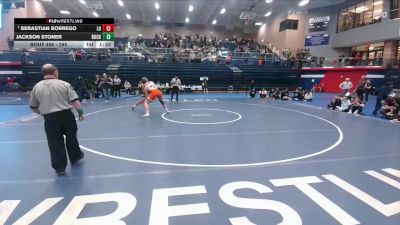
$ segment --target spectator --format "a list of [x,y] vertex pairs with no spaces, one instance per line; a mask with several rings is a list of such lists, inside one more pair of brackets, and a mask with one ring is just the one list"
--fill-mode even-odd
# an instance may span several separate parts
[[125,81],[124,84],[125,93],[130,95],[131,93],[132,88],[130,83],[127,81]]
[[329,108],[327,109],[336,110],[339,106],[340,108],[341,104],[342,98],[338,95],[337,94],[327,107]]
[[355,92],[357,95],[361,100],[362,102],[363,100],[364,92],[364,88],[366,83],[366,79],[364,74],[362,77],[361,75],[361,78],[356,88]]
[[372,85],[371,84],[371,80],[366,80],[363,90],[363,94],[365,95],[365,102],[368,102],[369,96],[371,93],[373,89]]
[[226,58],[226,64],[229,65],[231,60],[231,56],[229,53]]
[[306,91],[304,95],[304,101],[311,102],[313,99],[313,95],[311,91]]
[[111,50],[109,49],[107,49],[107,61],[110,62],[111,62]]
[[260,98],[266,98],[266,97],[268,93],[266,89],[264,88],[261,89],[263,90],[259,91]]
[[121,79],[116,75],[115,74],[113,80],[113,84],[112,89],[113,87],[113,92],[112,96],[115,97],[121,97]]
[[293,100],[299,101],[303,101],[304,99],[304,94],[301,88],[297,88],[299,89],[296,89],[293,95]]
[[139,82],[137,88],[138,86],[138,93],[139,95],[143,95],[143,90],[144,84],[141,82]]
[[10,38],[12,37],[8,36],[7,41],[9,49],[9,50],[13,50],[14,48],[14,41]]
[[6,90],[7,80],[3,77],[1,77],[0,80],[0,93],[4,94]]
[[355,97],[351,103],[349,110],[349,113],[359,115],[363,115],[362,112],[363,109],[365,105],[364,105],[359,97]]
[[74,85],[74,89],[76,92],[78,96],[80,102],[83,102],[86,92],[86,85],[82,76],[77,76],[79,77],[76,77]]
[[280,92],[280,99],[283,100],[292,100],[292,98],[290,97],[288,89],[284,89],[284,90]]
[[250,97],[253,98],[254,98],[256,94],[255,85],[255,80],[252,80],[250,84],[249,93],[250,93]]
[[96,94],[95,92],[95,98],[103,97],[104,95],[103,91],[101,87],[101,76],[99,75],[95,75],[95,80],[94,82]]
[[391,82],[390,82],[385,85],[381,87],[377,90],[376,89],[376,94],[377,98],[375,108],[373,112],[373,115],[377,115],[377,112],[381,109],[382,105],[382,101],[386,100],[386,99],[391,92],[392,92],[394,84]]
[[398,113],[398,106],[399,108],[398,102],[396,102],[395,96],[394,92],[387,97],[387,98],[381,112],[382,116],[387,119],[391,120],[395,119],[395,117]]
[[112,79],[105,73],[104,73],[100,83],[101,87],[103,90],[105,101],[105,102],[109,102],[110,100],[111,91],[112,83]]
[[350,94],[348,91],[345,96],[341,98],[341,105],[337,107],[336,108],[337,111],[345,112],[349,112],[350,107],[351,103],[350,98]]
[[350,78],[345,78],[345,81],[340,84],[339,86],[342,90],[342,94],[346,95],[351,89],[353,86],[352,81],[351,83]]
[[75,61],[76,59],[75,53],[73,49],[71,49],[69,53],[69,56],[71,61]]

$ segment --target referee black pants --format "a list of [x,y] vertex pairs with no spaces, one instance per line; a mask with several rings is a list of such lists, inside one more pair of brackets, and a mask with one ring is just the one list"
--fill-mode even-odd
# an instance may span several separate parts
[[176,94],[176,102],[178,102],[178,98],[179,88],[178,86],[173,86],[171,96],[171,102],[172,102],[174,94]]
[[[47,138],[50,151],[52,167],[57,171],[55,172],[65,171],[67,164],[67,152],[70,161],[72,164],[76,162],[81,158],[83,153],[80,149],[78,141],[76,136],[77,134],[77,126],[76,121],[74,115],[70,109],[44,115],[45,123],[45,130]],[[65,136],[65,143],[64,140],[64,134]]]

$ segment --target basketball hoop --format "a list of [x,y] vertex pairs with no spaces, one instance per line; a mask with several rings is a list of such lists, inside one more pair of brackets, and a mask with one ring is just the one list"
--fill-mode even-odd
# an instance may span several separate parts
[[239,18],[239,19],[243,20],[245,25],[251,24],[249,23],[255,18],[256,14],[255,12],[242,12]]

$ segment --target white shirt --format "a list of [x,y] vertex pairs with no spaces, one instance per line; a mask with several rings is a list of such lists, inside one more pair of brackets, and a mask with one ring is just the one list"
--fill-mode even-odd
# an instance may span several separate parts
[[350,80],[349,82],[345,81],[343,82],[338,86],[342,89],[345,90],[351,89],[353,86],[352,82]]

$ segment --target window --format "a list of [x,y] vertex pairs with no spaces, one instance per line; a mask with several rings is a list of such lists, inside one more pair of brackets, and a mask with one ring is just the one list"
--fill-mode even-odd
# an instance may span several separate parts
[[298,28],[298,20],[293,20],[287,19],[289,20],[285,20],[280,23],[280,27],[279,32],[286,30],[297,30]]
[[373,13],[374,7],[373,3],[374,4],[372,0],[369,0],[365,2],[364,20],[364,25],[373,23]]
[[[353,5],[349,6],[339,11],[339,17],[338,21],[337,32],[342,32],[351,29],[363,26],[370,24],[381,22],[383,9],[383,0],[365,0]],[[391,0],[394,1],[400,2],[400,0]]]
[[400,0],[391,0],[390,11],[390,17],[391,19],[400,18]]

